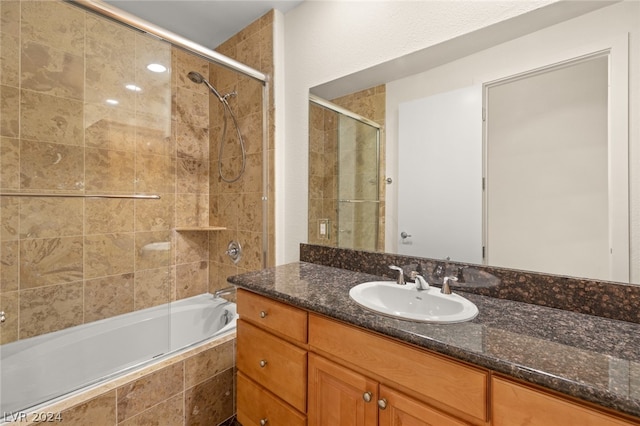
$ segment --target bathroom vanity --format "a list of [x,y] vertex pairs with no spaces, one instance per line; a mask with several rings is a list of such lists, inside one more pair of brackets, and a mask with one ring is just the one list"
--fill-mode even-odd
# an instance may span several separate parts
[[360,283],[380,279],[372,275],[303,262],[299,262],[229,278],[239,288],[237,300],[239,315],[237,353],[238,383],[238,420],[244,425],[431,425],[640,425],[640,353],[637,349],[640,325],[511,301],[465,293],[479,308],[479,316],[470,322],[443,325],[419,323],[386,317],[367,310],[348,298],[349,289]]

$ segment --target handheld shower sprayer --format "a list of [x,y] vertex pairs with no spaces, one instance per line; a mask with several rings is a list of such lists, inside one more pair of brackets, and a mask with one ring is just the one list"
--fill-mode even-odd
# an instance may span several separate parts
[[[243,139],[236,117],[231,108],[226,98],[236,95],[235,91],[222,97],[212,84],[199,73],[194,71],[190,71],[187,76],[191,81],[197,84],[205,84],[224,106],[224,124],[221,139],[219,146],[218,165],[218,170],[220,178],[225,182],[230,183],[236,182],[243,175],[246,165],[246,152]],[[222,161],[227,131],[227,116],[230,115],[233,121],[241,150],[242,162],[240,171],[236,177],[232,178],[225,177],[222,171]]]
[[217,90],[210,84],[208,80],[203,77],[200,73],[194,71],[190,71],[187,75],[190,80],[196,84],[200,84],[204,83],[218,99],[222,102],[224,102],[226,98],[221,96]]

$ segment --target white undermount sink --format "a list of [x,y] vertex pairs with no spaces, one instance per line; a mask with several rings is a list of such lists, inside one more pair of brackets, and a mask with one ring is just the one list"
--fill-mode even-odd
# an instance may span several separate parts
[[407,320],[432,323],[455,323],[468,321],[476,317],[478,313],[477,305],[457,294],[441,294],[440,288],[430,287],[425,290],[418,291],[412,282],[402,286],[391,281],[374,281],[357,285],[350,290],[349,295],[354,301],[366,308],[384,315]]

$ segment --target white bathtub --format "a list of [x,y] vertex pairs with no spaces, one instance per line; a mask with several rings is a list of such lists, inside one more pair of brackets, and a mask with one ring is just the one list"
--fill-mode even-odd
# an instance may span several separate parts
[[236,305],[208,293],[175,302],[126,314],[7,344],[0,346],[0,413],[25,412],[31,408],[91,385],[110,379],[157,360],[169,357],[177,352],[235,329],[236,317]]

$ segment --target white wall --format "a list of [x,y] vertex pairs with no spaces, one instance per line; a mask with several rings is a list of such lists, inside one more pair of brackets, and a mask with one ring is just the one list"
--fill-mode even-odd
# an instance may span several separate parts
[[[533,33],[413,76],[388,83],[386,89],[387,99],[386,112],[387,176],[397,177],[397,163],[398,105],[403,102],[501,78],[538,67],[543,63],[551,63],[603,47],[620,36],[629,33],[629,174],[631,253],[631,282],[640,283],[640,124],[638,118],[640,111],[640,2],[632,0],[607,7]],[[397,209],[396,194],[392,186],[387,186],[387,199],[386,222],[388,231],[386,241],[392,241],[389,237],[391,231],[395,235],[398,220],[392,214]]]
[[284,108],[285,118],[284,129],[276,129],[276,151],[283,154],[282,162],[276,164],[276,265],[299,259],[299,243],[307,241],[308,94],[311,87],[438,44],[526,13],[555,2],[551,0],[531,1],[515,1],[306,1],[285,15],[284,42],[286,51],[284,73],[286,81],[284,105],[277,103],[276,108]]

